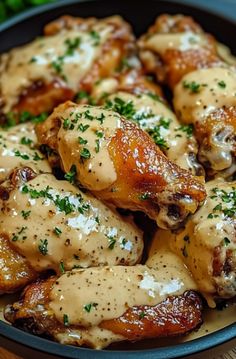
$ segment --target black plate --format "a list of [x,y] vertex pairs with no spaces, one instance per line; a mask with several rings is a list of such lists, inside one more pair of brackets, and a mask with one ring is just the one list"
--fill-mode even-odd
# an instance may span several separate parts
[[[137,0],[134,2],[131,0],[107,0],[95,1],[87,0],[83,1],[73,0],[66,0],[33,9],[10,20],[0,26],[0,53],[18,45],[28,42],[41,33],[44,25],[53,19],[61,15],[68,14],[84,17],[90,16],[103,17],[116,14],[122,15],[127,21],[131,23],[137,35],[143,34],[154,21],[157,15],[168,12],[173,14],[180,13],[193,16],[206,30],[212,33],[221,41],[230,47],[232,51],[236,54],[236,43],[235,39],[236,29],[236,23],[216,14],[181,3],[170,2],[162,0],[157,1],[153,0]],[[5,347],[19,355],[31,359],[35,356],[41,359],[57,358],[102,359],[100,358],[121,359],[160,359],[181,358],[195,354],[223,344],[228,343],[228,349],[233,346],[233,341],[236,337],[236,324],[231,325],[221,330],[198,339],[176,345],[161,348],[142,350],[132,350],[132,345],[130,350],[125,351],[105,350],[100,351],[88,349],[62,345],[25,333],[5,323],[0,321],[0,345]],[[203,358],[207,355],[204,351]]]

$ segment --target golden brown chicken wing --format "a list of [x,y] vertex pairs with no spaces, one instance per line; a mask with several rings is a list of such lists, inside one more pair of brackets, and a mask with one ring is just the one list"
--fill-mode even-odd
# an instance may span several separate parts
[[194,174],[201,175],[204,173],[202,166],[197,162],[196,158],[198,151],[198,147],[197,142],[192,133],[192,125],[186,126],[182,126],[164,99],[160,87],[146,78],[136,70],[131,70],[119,77],[119,83],[116,88],[113,88],[112,94],[102,98],[106,108],[112,109],[124,117],[135,122],[140,128],[144,130],[152,137],[154,141],[170,160],[178,165],[182,168],[189,170]]
[[191,17],[180,15],[171,15],[165,14],[158,17],[154,25],[149,28],[148,32],[141,37],[139,41],[140,55],[143,63],[147,71],[155,74],[159,81],[167,83],[173,89],[176,84],[181,80],[184,75],[197,69],[214,67],[219,66],[226,67],[225,63],[220,58],[217,51],[217,43],[213,36],[206,34],[200,26]]
[[[211,36],[207,34],[190,18],[182,16],[175,16],[165,15],[159,17],[153,27],[140,40],[141,56],[147,71],[156,72],[157,76],[162,77],[173,90],[174,96],[173,103],[178,118],[186,125],[192,125],[199,144],[199,154],[198,158],[207,170],[208,175],[212,177],[217,175],[227,177],[232,176],[235,172],[236,166],[235,162],[236,144],[235,140],[236,76],[235,67],[231,66],[220,57],[216,41]],[[158,56],[158,62],[154,57]]]
[[[216,305],[212,299],[217,298],[231,298],[236,296],[236,197],[236,182],[226,182],[221,179],[207,182],[206,186],[208,195],[205,203],[189,220],[184,229],[170,239],[170,244],[173,250],[180,255],[182,259],[192,273],[200,291],[208,300],[210,306]],[[162,236],[164,232],[158,234]]]
[[31,282],[37,278],[37,274],[36,273],[29,264],[25,258],[15,251],[7,237],[1,234],[0,237],[0,295],[2,294],[15,292],[21,289]]
[[199,205],[205,199],[205,191],[201,179],[196,178],[167,159],[148,135],[132,122],[126,120],[117,113],[103,108],[85,105],[77,105],[71,102],[66,102],[55,109],[52,115],[42,124],[38,126],[37,131],[39,142],[48,146],[58,152],[63,170],[67,173],[72,167],[76,172],[77,178],[84,187],[90,190],[99,198],[118,207],[143,211],[151,218],[153,218],[161,228],[176,227],[186,218],[189,213],[194,213]]
[[[11,251],[7,253],[0,251],[0,264],[3,260],[10,276],[20,276],[25,277],[25,267],[11,267],[11,263],[22,262],[21,255],[29,267],[33,268],[33,272],[42,272],[50,269],[60,273],[73,268],[106,265],[134,265],[140,260],[143,248],[142,233],[132,222],[130,218],[123,218],[87,193],[84,194],[67,181],[57,181],[52,174],[42,174],[37,176],[30,168],[20,168],[13,173],[10,180],[3,183],[0,187],[0,207],[1,213],[0,220],[1,236],[8,240]],[[14,290],[14,283],[10,282],[9,290]],[[0,288],[5,286],[0,282]]]
[[4,130],[0,130],[0,183],[4,181],[9,175],[11,171],[18,167],[23,166],[29,166],[38,173],[45,172],[51,173],[51,169],[48,162],[46,158],[37,148],[36,143],[37,141],[34,129],[34,124],[30,123],[15,126]]
[[[128,340],[138,340],[146,338],[178,335],[186,333],[194,329],[201,324],[201,300],[197,293],[191,290],[196,288],[192,279],[185,267],[179,260],[171,266],[160,264],[164,257],[157,253],[152,261],[153,268],[146,265],[138,265],[134,267],[120,267],[122,266],[93,268],[68,272],[59,278],[53,277],[45,281],[39,281],[27,287],[20,301],[6,308],[5,318],[18,327],[40,335],[48,335],[57,341],[66,344],[81,345],[96,348],[103,348],[113,342]],[[116,295],[119,287],[120,295]],[[72,300],[75,305],[71,306]]]
[[79,89],[89,90],[98,79],[112,75],[121,62],[122,58],[127,56],[134,48],[134,39],[130,26],[121,18],[117,16],[99,20],[94,18],[83,19],[64,16],[47,25],[44,30],[44,36],[38,38],[29,44],[16,48],[1,56],[0,61],[0,113],[5,116],[10,112],[21,113],[26,111],[34,115],[44,112],[49,112],[58,104],[74,97]]

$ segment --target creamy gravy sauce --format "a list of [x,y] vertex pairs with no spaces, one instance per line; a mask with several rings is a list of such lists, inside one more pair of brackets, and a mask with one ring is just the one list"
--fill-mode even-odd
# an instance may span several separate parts
[[[202,325],[198,330],[193,332],[186,336],[167,339],[154,339],[152,340],[134,343],[128,343],[126,348],[124,344],[120,343],[117,346],[117,350],[121,349],[125,350],[150,348],[171,345],[192,340],[209,334],[224,328],[229,325],[235,323],[236,309],[236,305],[229,305],[229,306],[220,311],[213,309],[205,309],[203,312],[203,319],[204,321]],[[95,344],[97,349],[101,349],[109,343],[113,343],[122,339],[121,335],[116,335],[107,330],[97,327],[92,327],[85,330],[72,330],[68,329],[68,333],[64,334],[57,333],[57,338],[61,343],[74,344],[80,345],[87,341]],[[17,295],[7,295],[0,297],[0,320],[5,321],[3,313],[5,306],[18,300]]]
[[[108,145],[111,139],[115,134],[117,129],[121,127],[121,120],[119,115],[102,108],[85,105],[72,105],[70,106],[59,106],[52,115],[60,118],[62,122],[61,128],[58,133],[58,150],[65,172],[69,171],[72,166],[76,166],[79,181],[89,189],[94,190],[100,190],[105,189],[115,182],[117,178],[115,168],[108,151]],[[65,127],[65,118],[69,125]]]
[[[184,123],[195,123],[204,120],[208,114],[219,108],[231,106],[236,106],[236,72],[230,69],[220,68],[214,67],[216,68],[202,69],[194,71],[184,76],[174,89],[174,106],[177,113]],[[199,85],[199,89],[194,92],[191,88],[191,84]]]
[[36,144],[36,136],[34,130],[34,124],[28,123],[12,127],[8,130],[0,130],[0,182],[4,180],[14,168],[22,166],[29,166],[37,172],[51,172],[51,169],[47,161],[41,153],[35,148]]
[[77,267],[84,267],[102,265],[111,265],[122,264],[133,265],[140,259],[143,247],[142,234],[128,219],[124,220],[116,213],[88,194],[84,194],[77,188],[65,181],[59,181],[49,174],[42,174],[21,187],[12,191],[9,200],[0,202],[2,209],[0,220],[1,231],[9,236],[12,245],[21,254],[26,257],[33,268],[37,271],[53,269],[58,273]]
[[[153,306],[159,303],[165,299],[170,295],[177,295],[182,294],[187,290],[196,288],[195,284],[186,268],[176,255],[163,257],[166,250],[155,252],[145,265],[140,265],[127,267],[117,266],[113,267],[93,268],[85,270],[81,270],[66,274],[60,277],[51,292],[51,298],[50,307],[59,321],[63,323],[63,319],[65,312],[68,316],[70,323],[86,327],[99,325],[101,321],[117,318],[126,312],[127,309],[134,306],[147,305]],[[76,299],[77,306],[71,306],[71,302]],[[120,294],[117,296],[117,288],[119,288]]]
[[177,164],[181,167],[188,170],[192,168],[189,156],[189,152],[197,154],[197,143],[193,136],[188,136],[186,132],[184,132],[174,113],[167,107],[167,105],[158,100],[154,100],[149,96],[145,94],[135,95],[121,91],[108,97],[108,99],[114,102],[115,98],[119,98],[127,103],[132,102],[135,112],[133,119],[141,128],[151,134],[152,138],[157,133],[157,139],[160,147],[171,161]]
[[[185,31],[187,32],[168,34],[169,33],[161,34],[154,34],[149,37],[145,39],[145,48],[152,50],[163,56],[168,49],[178,50],[182,51],[193,50],[201,48],[207,45],[207,38],[203,35],[196,34],[190,31]],[[142,47],[142,40],[141,45]]]
[[[221,251],[220,259],[223,263],[226,257],[226,251],[232,249],[235,258],[235,216],[227,217],[224,213],[228,210],[232,210],[233,206],[233,201],[223,200],[226,193],[231,193],[233,187],[236,192],[236,184],[231,182],[225,182],[221,179],[206,183],[206,188],[208,196],[204,204],[189,220],[186,225],[185,229],[176,235],[172,235],[170,241],[172,249],[178,253],[191,272],[197,284],[199,289],[208,301],[209,306],[214,306],[214,302],[210,296],[216,292],[217,285],[223,286],[222,291],[227,295],[231,296],[235,295],[235,274],[231,273],[228,277],[224,272],[220,277],[214,277],[212,268],[213,256],[215,247],[219,246]],[[163,231],[161,235],[166,235]]]
[[68,86],[76,92],[80,80],[90,69],[95,60],[101,55],[102,46],[112,34],[113,26],[106,24],[98,23],[93,26],[93,31],[83,31],[76,29],[67,30],[65,29],[52,36],[41,37],[26,45],[12,50],[8,53],[1,56],[0,61],[0,92],[4,105],[3,110],[5,113],[9,112],[18,101],[19,95],[35,81],[40,80],[49,83],[59,77],[64,84],[64,86]]

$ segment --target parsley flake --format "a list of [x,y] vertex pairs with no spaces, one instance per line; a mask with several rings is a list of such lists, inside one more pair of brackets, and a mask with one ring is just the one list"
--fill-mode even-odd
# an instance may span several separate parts
[[40,244],[38,246],[39,251],[40,251],[43,256],[47,255],[48,251],[48,240],[46,239],[42,240],[40,240]]
[[76,167],[75,165],[72,165],[69,172],[66,173],[64,177],[66,180],[73,184],[75,183],[76,176],[77,172]]

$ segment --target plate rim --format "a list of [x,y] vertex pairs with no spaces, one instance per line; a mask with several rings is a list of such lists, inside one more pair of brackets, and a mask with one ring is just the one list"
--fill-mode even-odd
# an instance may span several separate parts
[[[211,349],[236,339],[236,322],[214,332],[192,340],[171,346],[161,347],[149,349],[129,350],[99,350],[79,347],[61,344],[23,331],[14,327],[0,319],[0,338],[3,337],[30,349],[36,350],[46,354],[57,355],[58,357],[71,359],[78,358],[77,353],[81,358],[94,359],[95,354],[97,358],[109,358],[111,355],[113,359],[119,359],[125,356],[125,359],[134,358],[141,355],[143,359],[163,359],[163,354],[165,359],[178,358],[183,358],[190,355],[199,354],[204,351]],[[0,35],[5,31],[31,17],[58,8],[62,8],[68,5],[75,5],[81,3],[94,3],[100,1],[94,0],[60,0],[60,1],[47,4],[32,8],[18,15],[14,16],[0,25]],[[159,2],[174,5],[183,5],[187,8],[209,14],[225,21],[236,27],[236,17],[235,20],[215,10],[210,10],[195,3],[189,3],[183,0],[176,0],[172,1],[158,0]]]

